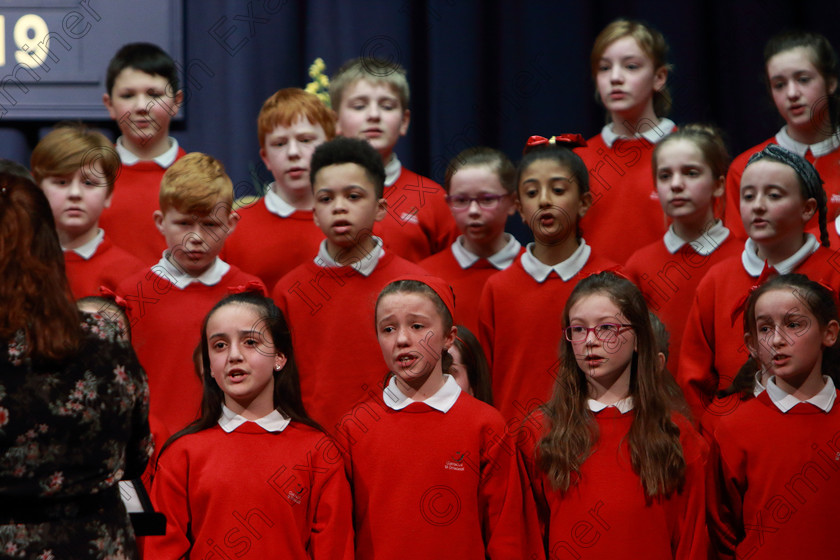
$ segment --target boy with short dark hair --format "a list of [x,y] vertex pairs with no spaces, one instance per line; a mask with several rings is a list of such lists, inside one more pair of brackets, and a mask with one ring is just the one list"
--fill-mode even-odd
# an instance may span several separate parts
[[410,120],[409,101],[409,89],[405,70],[392,62],[373,58],[362,58],[347,61],[330,82],[331,103],[338,116],[337,131],[339,135],[366,140],[376,149],[382,159],[386,174],[384,197],[388,200],[387,214],[374,231],[385,240],[386,248],[413,262],[417,262],[448,247],[459,234],[445,202],[443,188],[433,181],[403,168],[393,150],[399,138],[407,133]]
[[64,252],[65,269],[73,295],[76,299],[100,294],[100,286],[114,291],[121,281],[143,269],[144,265],[135,257],[112,243],[109,234],[99,227],[100,214],[111,204],[115,180],[119,171],[120,160],[110,141],[103,135],[80,124],[59,125],[47,134],[34,148],[30,162],[35,181],[44,192],[51,206],[60,243]]
[[383,194],[385,173],[380,156],[368,143],[357,139],[337,138],[318,147],[312,157],[310,166],[312,187],[315,199],[314,220],[325,236],[315,259],[296,268],[278,282],[271,294],[291,325],[295,358],[300,375],[302,397],[308,413],[329,431],[334,431],[340,417],[383,380],[385,367],[374,331],[374,302],[380,290],[393,279],[405,274],[424,273],[420,267],[383,248],[383,240],[373,234],[374,224],[383,218],[386,212]]
[[119,286],[118,293],[129,302],[133,345],[149,379],[151,413],[158,417],[170,433],[175,433],[198,416],[202,392],[201,381],[195,374],[192,356],[199,339],[200,327],[204,317],[214,304],[233,289],[266,289],[257,277],[243,272],[218,257],[226,238],[234,229],[239,217],[233,210],[233,185],[220,162],[211,156],[195,152],[178,159],[163,175],[159,197],[160,209],[154,212],[154,221],[168,248],[157,264],[128,279]]
[[113,120],[117,122],[122,135],[116,140],[116,148],[122,162],[115,189],[117,194],[111,207],[102,216],[103,227],[108,230],[115,243],[136,256],[147,266],[159,260],[165,246],[155,231],[152,215],[157,209],[157,197],[161,179],[166,169],[186,153],[169,134],[170,120],[176,115],[183,100],[183,93],[179,88],[177,69],[174,60],[158,46],[148,43],[132,43],[124,46],[116,53],[109,64],[106,79],[107,90],[103,97],[103,102]]
[[335,136],[335,115],[317,96],[298,88],[287,88],[278,91],[265,101],[258,117],[258,132],[261,158],[274,179],[262,199],[251,205],[237,210],[242,217],[235,231],[226,242],[223,258],[244,270],[259,276],[269,287],[273,287],[280,278],[297,266],[310,259],[324,237],[313,221],[313,200],[309,168],[312,155],[317,147]]

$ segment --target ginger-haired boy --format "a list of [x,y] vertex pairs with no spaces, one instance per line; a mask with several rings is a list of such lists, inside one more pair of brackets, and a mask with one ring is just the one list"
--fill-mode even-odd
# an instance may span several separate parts
[[264,284],[255,276],[243,272],[218,257],[227,237],[234,229],[239,217],[233,210],[233,185],[220,162],[211,156],[195,152],[178,159],[166,172],[161,182],[159,198],[160,209],[154,212],[154,221],[168,248],[157,264],[128,279],[119,286],[118,292],[129,304],[134,348],[148,375],[150,392],[150,412],[158,417],[172,434],[197,417],[202,393],[201,382],[194,372],[192,353],[198,342],[202,320],[214,304],[233,289],[251,288],[265,290]]
[[112,243],[110,236],[99,225],[100,214],[112,203],[115,181],[119,172],[120,160],[110,141],[103,135],[80,124],[66,124],[54,128],[37,144],[31,156],[30,165],[36,182],[44,192],[51,206],[60,243],[64,252],[65,268],[74,298],[100,295],[100,286],[114,291],[121,281],[144,268],[144,264],[131,254]]
[[374,230],[385,240],[385,247],[413,262],[417,262],[448,247],[459,234],[444,199],[444,192],[440,185],[430,179],[403,168],[394,151],[397,141],[407,133],[410,120],[409,101],[409,88],[405,70],[391,61],[369,58],[359,58],[346,62],[331,80],[330,93],[332,107],[338,113],[337,134],[367,140],[381,156],[386,172],[384,196],[388,202],[387,214]]
[[146,265],[156,262],[165,248],[160,236],[156,235],[152,215],[157,208],[157,196],[163,174],[176,160],[186,154],[175,139],[169,136],[170,123],[183,101],[183,92],[179,89],[178,72],[174,60],[158,46],[148,43],[132,43],[123,46],[110,61],[106,77],[107,92],[103,94],[103,102],[111,118],[117,122],[121,135],[116,142],[116,148],[122,162],[122,168],[115,186],[117,194],[111,207],[102,216],[103,227],[108,230],[117,245],[134,254]]
[[303,402],[310,415],[332,433],[342,415],[382,381],[384,365],[374,330],[374,302],[380,290],[393,279],[405,274],[425,273],[420,267],[383,248],[383,240],[373,234],[374,224],[386,215],[383,193],[385,173],[380,155],[365,140],[337,138],[318,147],[311,159],[312,187],[315,199],[314,220],[325,236],[314,259],[296,268],[279,281],[272,292],[272,297],[285,315],[292,330],[293,347],[299,372]]
[[312,257],[323,238],[322,232],[313,222],[313,200],[309,169],[312,154],[317,147],[335,136],[335,114],[314,95],[298,88],[286,88],[276,92],[264,102],[257,121],[261,158],[274,180],[261,200],[248,207],[236,210],[242,218],[226,244],[222,258],[259,277],[272,288],[281,277]]

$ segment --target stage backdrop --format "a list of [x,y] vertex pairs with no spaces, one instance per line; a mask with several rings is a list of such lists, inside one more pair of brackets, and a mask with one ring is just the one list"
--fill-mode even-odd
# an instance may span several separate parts
[[[670,86],[675,100],[671,117],[678,123],[705,121],[724,128],[733,155],[771,136],[782,124],[773,107],[763,81],[763,45],[772,34],[796,27],[824,33],[840,49],[840,2],[778,0],[590,1],[505,1],[451,0],[413,1],[266,0],[154,2],[170,9],[136,15],[146,3],[133,0],[70,0],[58,2],[0,1],[3,22],[4,74],[9,72],[16,47],[15,16],[24,7],[36,13],[40,6],[60,4],[65,14],[111,13],[110,19],[71,20],[69,29],[77,34],[90,22],[85,54],[106,61],[123,42],[147,39],[168,44],[183,68],[186,103],[183,118],[173,124],[173,134],[187,150],[209,152],[224,161],[240,195],[249,190],[255,173],[268,180],[259,158],[255,122],[262,101],[279,88],[306,85],[308,65],[321,56],[330,75],[349,57],[380,56],[407,67],[411,90],[411,126],[408,134],[396,148],[405,165],[441,182],[446,163],[464,147],[481,144],[498,147],[516,161],[527,136],[579,132],[590,137],[604,124],[604,113],[595,100],[588,60],[594,37],[610,21],[619,17],[640,18],[661,30],[670,44]],[[13,107],[0,118],[0,155],[27,164],[31,148],[56,119],[16,115]],[[104,63],[95,77],[100,86],[86,89],[86,106],[101,104],[105,69]],[[103,110],[79,112],[78,117],[115,133]],[[181,39],[169,29],[182,25]],[[76,55],[52,63],[71,64]]]

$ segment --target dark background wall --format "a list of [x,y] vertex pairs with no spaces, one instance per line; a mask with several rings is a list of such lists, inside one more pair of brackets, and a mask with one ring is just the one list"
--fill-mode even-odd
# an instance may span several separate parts
[[[733,155],[772,135],[782,125],[762,81],[762,49],[768,37],[784,29],[801,28],[823,33],[840,49],[840,1],[749,0],[547,1],[410,0],[313,1],[275,0],[187,0],[184,5],[184,66],[187,73],[185,119],[173,125],[173,133],[188,151],[204,151],[222,159],[241,193],[249,187],[254,170],[267,177],[258,156],[255,120],[263,100],[279,88],[306,85],[308,65],[317,57],[325,59],[328,75],[351,57],[377,55],[403,64],[408,70],[412,93],[412,123],[408,134],[396,149],[406,166],[440,181],[447,162],[464,147],[480,144],[498,147],[516,161],[528,135],[580,132],[589,138],[604,124],[604,113],[595,101],[588,60],[595,35],[615,17],[640,18],[661,30],[670,44],[673,70],[669,80],[674,99],[672,117],[678,124],[705,120],[725,129]],[[26,163],[32,147],[52,122],[16,122],[0,121],[0,155]],[[95,124],[116,131],[106,120]]]

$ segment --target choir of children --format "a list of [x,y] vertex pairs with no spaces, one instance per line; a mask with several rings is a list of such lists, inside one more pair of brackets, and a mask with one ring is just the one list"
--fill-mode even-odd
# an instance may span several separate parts
[[[332,112],[315,95],[291,87],[267,98],[257,119],[261,158],[273,178],[261,200],[236,212],[232,184],[220,162],[202,153],[185,154],[168,130],[182,100],[173,59],[154,45],[138,43],[123,47],[110,63],[104,104],[122,132],[114,148],[103,136],[79,126],[60,126],[44,137],[32,153],[31,170],[50,201],[74,297],[109,295],[128,309],[120,319],[149,377],[151,411],[169,440],[157,449],[151,495],[168,520],[167,533],[144,541],[145,558],[476,558],[508,559],[623,558],[827,558],[839,545],[829,526],[840,495],[840,413],[834,408],[840,356],[836,247],[840,242],[838,57],[823,36],[792,32],[773,37],[764,51],[769,92],[786,124],[776,136],[738,156],[731,165],[719,132],[705,125],[676,126],[669,119],[667,44],[661,34],[640,22],[617,20],[597,35],[590,59],[597,97],[608,113],[608,124],[588,142],[577,134],[529,138],[518,167],[491,147],[468,148],[451,161],[442,187],[402,166],[393,149],[411,121],[406,71],[379,59],[352,59],[331,79]],[[526,249],[504,229],[507,218],[517,212],[534,235]],[[110,299],[85,298],[101,314],[113,306]]]

